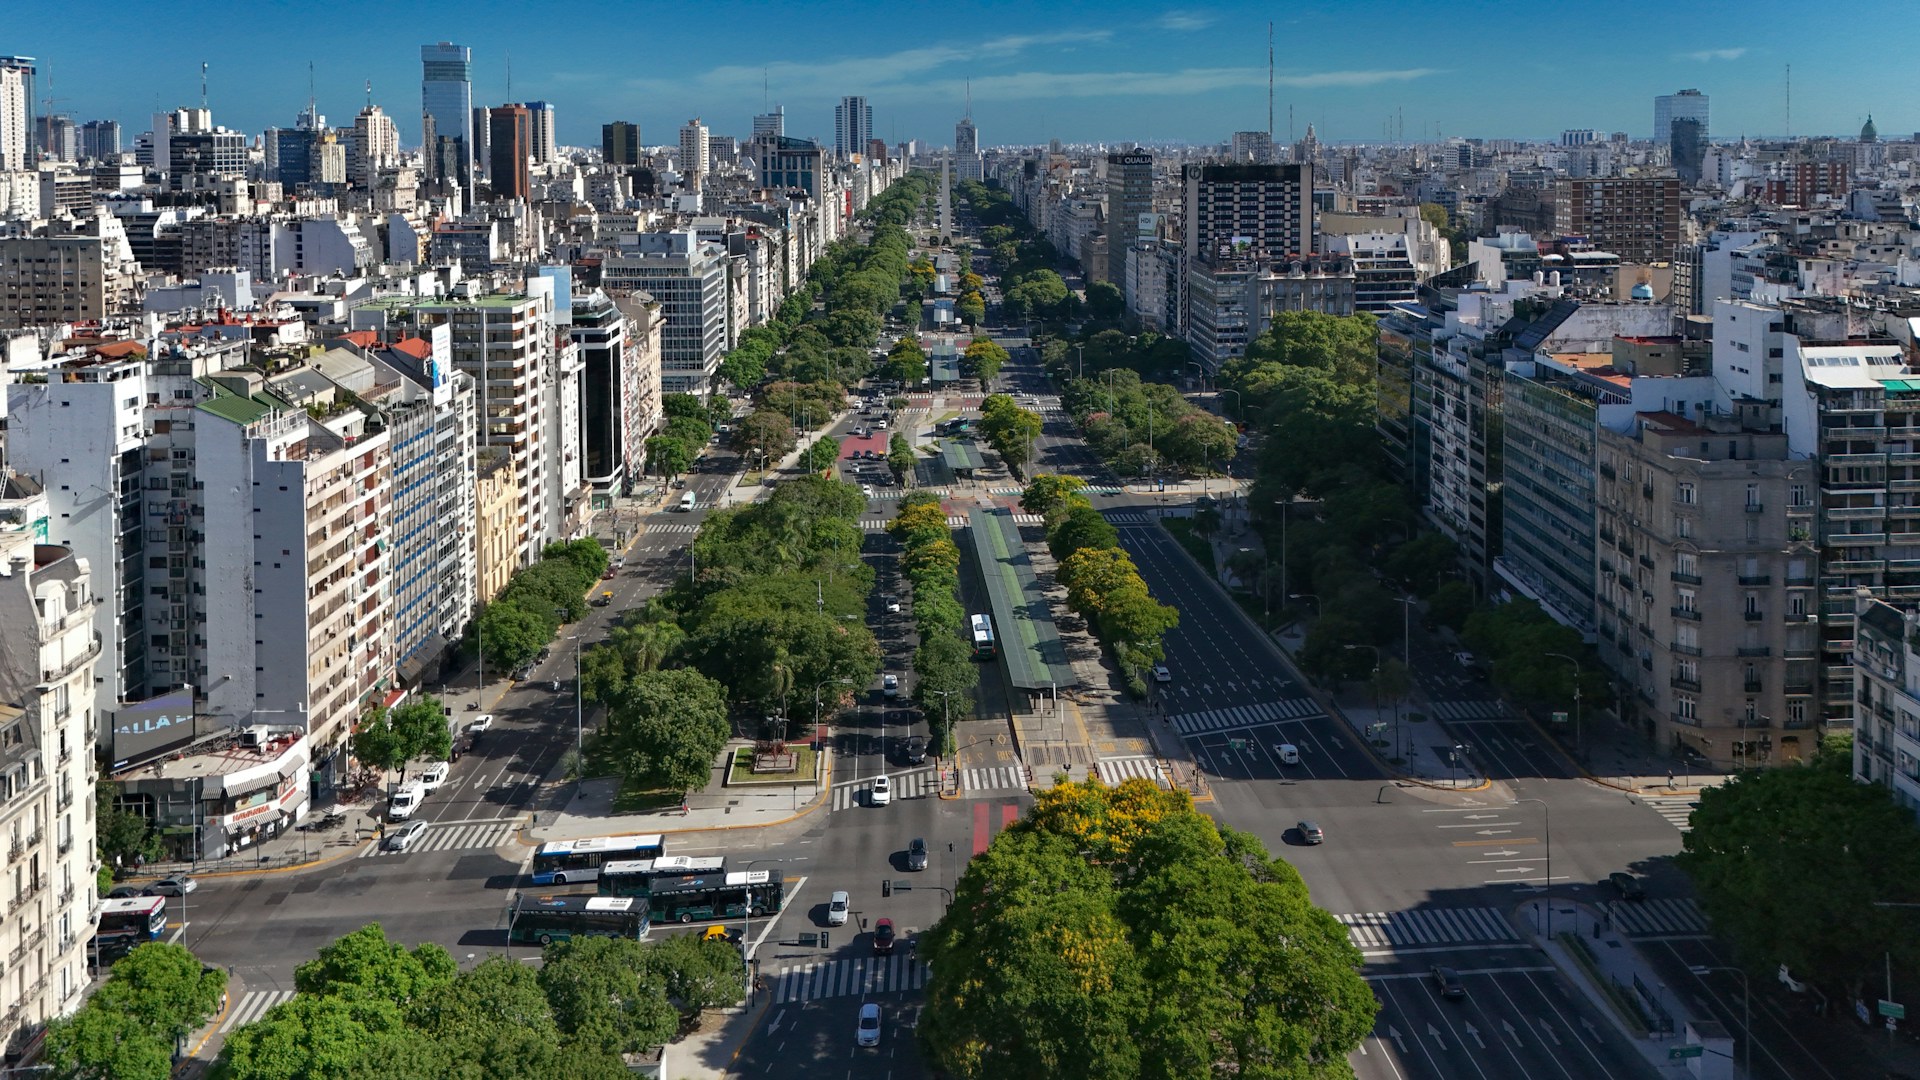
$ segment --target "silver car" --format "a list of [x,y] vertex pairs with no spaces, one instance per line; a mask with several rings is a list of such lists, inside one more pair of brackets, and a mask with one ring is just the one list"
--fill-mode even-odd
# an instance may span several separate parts
[[420,820],[414,820],[389,832],[385,837],[382,844],[383,851],[403,852],[408,850],[428,828],[428,823]]

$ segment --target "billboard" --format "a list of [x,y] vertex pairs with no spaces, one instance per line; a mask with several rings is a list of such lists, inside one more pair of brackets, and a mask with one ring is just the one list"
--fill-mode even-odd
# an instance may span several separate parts
[[194,737],[192,688],[183,688],[139,702],[122,704],[112,713],[112,771],[154,758],[190,743]]

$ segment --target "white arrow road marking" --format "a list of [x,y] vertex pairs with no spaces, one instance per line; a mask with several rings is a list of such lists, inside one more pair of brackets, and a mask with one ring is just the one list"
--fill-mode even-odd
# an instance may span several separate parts
[[1538,1022],[1542,1032],[1556,1047],[1563,1045],[1561,1041],[1549,1023],[1544,1019]]
[[1513,831],[1509,829],[1483,829],[1481,830],[1476,830],[1475,835],[1487,836],[1508,835]]
[[1517,1031],[1511,1022],[1503,1019],[1501,1024],[1508,1038],[1518,1044],[1520,1041]]
[[1402,1034],[1397,1031],[1397,1029],[1390,1026],[1388,1030],[1388,1037],[1395,1043],[1402,1055],[1406,1054],[1406,1048]]
[[1531,869],[1531,864],[1523,866],[1509,868],[1505,867],[1497,869],[1496,872],[1501,873],[1528,873]]
[[767,1030],[769,1035],[777,1031],[782,1021],[784,1014],[784,1008],[781,1011],[777,1012],[773,1020],[769,1025]]
[[1497,817],[1500,815],[1490,814],[1474,814],[1472,815],[1465,815],[1465,820],[1483,820]]
[[1470,1023],[1465,1023],[1465,1030],[1468,1036],[1472,1038],[1481,1049],[1485,1049],[1486,1045],[1477,1029]]
[[1436,1042],[1443,1053],[1447,1048],[1444,1041],[1441,1037],[1441,1032],[1431,1023],[1427,1024],[1428,1032],[1428,1036]]
[[1589,1031],[1590,1038],[1597,1042],[1599,1039],[1597,1029],[1590,1019],[1582,1016],[1581,1022]]

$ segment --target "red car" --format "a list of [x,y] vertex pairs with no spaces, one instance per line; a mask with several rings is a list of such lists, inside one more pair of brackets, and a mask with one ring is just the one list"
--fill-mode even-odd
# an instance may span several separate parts
[[879,918],[875,924],[873,942],[873,951],[877,954],[889,954],[893,951],[895,940],[895,932],[894,925],[890,918]]

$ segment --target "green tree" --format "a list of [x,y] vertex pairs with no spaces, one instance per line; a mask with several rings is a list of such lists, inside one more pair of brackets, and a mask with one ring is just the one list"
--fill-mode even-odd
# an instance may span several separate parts
[[745,998],[746,989],[740,951],[730,942],[694,934],[670,935],[648,947],[645,955],[649,964],[661,978],[669,1000],[675,1003],[684,1021],[691,1022],[704,1010],[737,1004]]
[[757,343],[751,346],[744,344],[740,347],[731,350],[722,360],[717,370],[718,375],[732,385],[743,390],[750,390],[761,382],[766,376],[768,362],[772,355],[771,350]]
[[185,947],[157,941],[138,945],[110,968],[106,982],[71,1016],[49,1022],[46,1039],[47,1056],[58,1075],[93,1080],[166,1078],[176,1041],[197,1030],[218,1010],[226,984],[225,970],[205,968]]
[[834,440],[827,438],[813,440],[801,457],[801,467],[806,471],[818,473],[832,468],[839,457],[839,446]]
[[663,417],[669,421],[682,418],[698,420],[704,424],[708,419],[707,407],[701,398],[695,395],[686,393],[668,393],[661,397],[661,408]]
[[538,978],[560,1031],[581,1045],[608,1054],[636,1052],[667,1042],[678,1030],[680,1018],[666,993],[666,979],[647,956],[648,946],[631,938],[581,937],[547,946]]
[[1089,284],[1086,290],[1086,300],[1089,315],[1094,319],[1105,321],[1117,321],[1125,317],[1126,311],[1124,296],[1119,288],[1111,282],[1099,281]]
[[117,801],[117,786],[104,778],[96,784],[96,843],[104,861],[116,867],[130,867],[139,856],[150,862],[160,861],[164,853],[160,838],[147,818],[122,808]]
[[437,944],[425,943],[411,950],[389,939],[377,921],[341,937],[320,950],[314,959],[297,966],[294,975],[294,988],[302,994],[375,999],[404,1004],[428,990],[451,981],[458,969],[449,952]]
[[896,431],[890,436],[887,464],[896,481],[903,481],[914,472],[916,458],[909,442],[903,433]]
[[1377,323],[1372,315],[1364,313],[1342,317],[1312,311],[1277,312],[1270,329],[1248,344],[1245,357],[1230,367],[1230,378],[1270,360],[1284,366],[1319,370],[1346,386],[1373,386],[1377,355]]
[[914,386],[928,378],[928,357],[915,335],[909,334],[900,339],[889,351],[882,373],[886,379],[898,382],[904,387]]
[[1041,473],[1031,478],[1022,495],[1021,506],[1028,513],[1049,519],[1057,512],[1062,512],[1074,506],[1091,506],[1084,496],[1077,494],[1087,486],[1083,479],[1070,475]]
[[585,651],[582,661],[583,693],[587,700],[606,705],[633,675],[657,670],[684,647],[687,635],[679,624],[668,619],[661,618],[648,621],[626,622],[613,628],[605,641]]
[[787,416],[778,411],[762,408],[756,410],[734,426],[733,445],[744,454],[757,455],[765,462],[770,463],[779,460],[796,445],[794,429]]
[[648,788],[665,788],[682,792],[706,786],[715,762],[731,733],[724,686],[692,670],[679,668],[638,673],[612,694],[608,712],[608,749],[628,783]]
[[1056,561],[1064,563],[1072,554],[1084,548],[1110,549],[1118,547],[1118,532],[1098,510],[1089,504],[1069,508],[1066,517],[1049,530],[1048,541],[1049,549]]
[[980,380],[983,387],[991,383],[1010,358],[1005,348],[989,338],[976,338],[966,348],[960,358],[960,369],[963,376]]
[[932,972],[919,1034],[936,1068],[962,1080],[1177,1078],[1204,1076],[1330,1077],[1344,1074],[1346,1057],[1371,1028],[1378,1005],[1358,970],[1361,959],[1334,918],[1311,906],[1304,883],[1288,864],[1270,857],[1253,837],[1220,828],[1194,811],[1183,793],[1132,780],[1117,788],[1068,781],[1042,792],[1028,817],[1005,830],[966,866],[948,913],[920,942]]
[[487,606],[477,620],[478,631],[487,661],[497,670],[512,670],[528,664],[553,637],[558,627],[558,621],[551,610],[532,609],[503,598]]
[[955,314],[960,322],[970,327],[976,327],[985,322],[986,308],[983,295],[976,291],[968,291],[958,298],[955,305]]
[[1444,575],[1455,566],[1458,553],[1457,545],[1448,537],[1436,531],[1422,531],[1410,541],[1400,545],[1387,557],[1382,568],[1387,575],[1417,593],[1428,594],[1437,589]]
[[1471,587],[1461,580],[1447,580],[1436,588],[1427,596],[1428,614],[1432,621],[1458,631],[1462,629],[1475,609],[1475,598]]
[[[1895,965],[1909,969],[1920,960],[1920,938],[1913,933],[1913,911],[1875,905],[1920,903],[1920,833],[1910,812],[1894,803],[1886,787],[1859,783],[1817,757],[1814,766],[1748,771],[1702,792],[1676,862],[1689,875],[1718,937],[1730,943],[1746,969],[1759,973],[1784,963],[1799,977],[1856,998],[1880,973],[1887,953]],[[1779,933],[1789,919],[1797,932]]]
[[404,781],[407,762],[417,759],[446,761],[451,751],[450,729],[443,703],[436,697],[429,696],[408,701],[391,709],[378,708],[361,722],[353,737],[353,752],[363,763],[385,770],[400,770],[400,779]]
[[646,439],[644,445],[648,472],[668,478],[683,475],[692,466],[695,451],[680,439],[665,435],[656,435]]
[[983,437],[1015,474],[1019,474],[1024,465],[1031,459],[1033,442],[1039,437],[1043,428],[1042,417],[1037,413],[1017,407],[1010,396],[1005,394],[991,394],[983,401],[980,428]]

